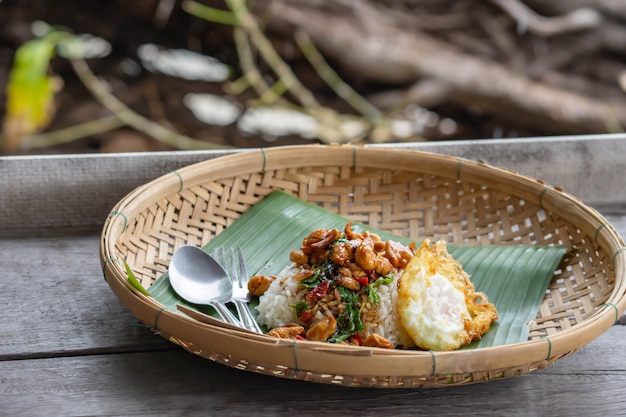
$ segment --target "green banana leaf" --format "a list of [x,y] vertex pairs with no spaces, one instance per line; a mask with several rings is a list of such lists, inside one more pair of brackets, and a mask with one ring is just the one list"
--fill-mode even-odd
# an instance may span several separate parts
[[[521,342],[527,340],[529,332],[528,322],[535,318],[553,274],[567,248],[552,246],[521,246],[448,246],[449,253],[461,263],[470,276],[477,290],[485,293],[498,310],[499,318],[485,335],[465,348],[486,347]],[[244,253],[249,274],[276,275],[289,264],[289,252],[300,248],[303,238],[313,230],[322,227],[343,229],[350,220],[310,203],[300,200],[281,191],[276,191],[251,208],[236,221],[210,242],[204,249],[211,253],[214,247],[241,247]],[[180,304],[211,315],[215,314],[211,307],[192,305],[181,299],[170,286],[168,277],[166,273],[149,288],[150,294],[165,306],[173,310]],[[370,230],[377,233],[385,240],[390,239],[410,244],[410,239],[354,223],[353,230]],[[257,303],[251,302],[253,308]]]

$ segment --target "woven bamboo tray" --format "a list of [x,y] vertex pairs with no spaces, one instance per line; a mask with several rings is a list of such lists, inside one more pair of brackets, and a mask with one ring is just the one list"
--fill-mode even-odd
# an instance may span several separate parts
[[[103,226],[100,255],[105,277],[113,291],[141,322],[194,354],[239,369],[286,378],[355,387],[403,387],[428,388],[482,382],[514,376],[541,369],[574,352],[604,332],[619,318],[626,306],[626,293],[624,240],[599,213],[556,187],[514,172],[455,157],[413,151],[347,146],[319,146],[315,145],[252,150],[191,165],[157,179],[133,191],[115,206]],[[183,245],[204,245],[261,199],[277,188],[352,219],[416,239],[442,239],[457,245],[564,245],[573,249],[557,268],[526,342],[480,349],[445,352],[391,350],[278,339],[221,326],[199,315],[196,319],[166,308],[129,284],[123,261],[127,263],[145,289],[166,270],[172,254]]]

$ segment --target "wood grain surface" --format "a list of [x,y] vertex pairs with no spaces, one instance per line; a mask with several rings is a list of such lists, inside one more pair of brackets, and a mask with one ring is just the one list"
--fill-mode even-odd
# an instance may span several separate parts
[[[183,166],[224,155],[234,151],[190,151],[185,152],[137,153],[121,154],[13,157],[0,157],[0,197],[6,204],[0,204],[0,230],[48,227],[51,223],[58,227],[100,227],[112,207],[128,193],[138,186]],[[626,153],[626,134],[611,135],[493,140],[425,142],[379,146],[439,153],[485,162],[495,166],[510,169],[531,177],[541,179],[552,185],[557,186],[591,204],[605,204],[626,201],[626,188],[621,186],[623,157]]]
[[[625,415],[626,357],[624,350],[626,326],[616,325],[578,352],[543,370],[500,381],[434,390],[408,389],[369,389],[340,387],[286,380],[233,369],[196,357],[141,326],[110,290],[103,278],[98,256],[99,230],[97,225],[77,225],[57,228],[52,225],[17,230],[6,225],[0,229],[0,295],[0,416],[155,416],[332,415],[385,416],[419,415],[440,416],[555,416]],[[616,199],[606,211],[608,220],[625,236],[626,232],[626,202]],[[12,203],[3,196],[4,210]],[[40,205],[39,210],[50,209]]]

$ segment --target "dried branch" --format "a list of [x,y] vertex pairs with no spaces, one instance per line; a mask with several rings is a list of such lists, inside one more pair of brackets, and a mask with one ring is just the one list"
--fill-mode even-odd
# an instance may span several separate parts
[[[226,0],[232,14],[232,21],[236,23],[234,38],[244,76],[229,85],[228,91],[232,93],[240,93],[251,86],[260,97],[254,105],[268,105],[280,100],[282,106],[299,108],[299,110],[314,117],[318,123],[318,138],[324,143],[347,143],[361,140],[360,135],[346,133],[340,126],[348,121],[367,126],[377,141],[389,141],[392,136],[387,121],[382,118],[382,114],[341,80],[325,61],[305,34],[297,38],[302,51],[321,77],[345,100],[368,118],[370,123],[358,118],[341,114],[330,108],[321,105],[312,93],[300,81],[289,66],[276,51],[264,32],[260,28],[256,18],[247,8],[243,0]],[[254,63],[253,54],[253,46],[278,78],[274,86],[269,86]],[[186,10],[206,19],[210,19],[217,13],[212,9],[208,10],[203,6],[189,0],[183,4]],[[283,99],[283,95],[288,92],[292,93],[300,104],[295,105]],[[220,11],[219,16],[224,17]]]
[[626,54],[626,28],[623,22],[626,20],[626,3],[622,0],[524,0],[527,5],[540,12],[561,15],[567,14],[582,8],[593,9],[602,14],[603,18],[603,24],[599,25],[593,32],[599,46],[598,50],[604,49],[622,54]]
[[607,16],[618,16],[624,20],[626,17],[626,2],[619,0],[525,0],[529,7],[539,11],[554,14],[565,14],[578,9],[585,8],[590,8],[601,12]]
[[[593,99],[531,80],[496,63],[463,53],[438,40],[421,33],[384,25],[364,13],[355,14],[350,11],[328,14],[319,9],[309,8],[305,0],[291,0],[281,2],[280,13],[273,15],[272,27],[283,32],[297,29],[306,31],[321,51],[341,64],[344,69],[364,79],[380,82],[403,83],[415,82],[421,79],[431,79],[453,91],[452,102],[466,106],[474,106],[505,119],[559,133],[594,133],[620,130],[626,123],[626,105],[622,102],[606,102]],[[267,13],[271,6],[265,3],[261,13]],[[367,2],[359,2],[360,9],[368,8]]]
[[147,119],[133,111],[108,91],[106,87],[93,73],[84,59],[74,58],[69,60],[77,75],[83,83],[100,103],[126,124],[146,134],[151,137],[176,149],[194,150],[203,149],[218,149],[225,148],[225,146],[213,144],[208,142],[197,140],[168,129],[158,124]]
[[24,138],[24,147],[29,149],[50,147],[67,143],[86,137],[110,131],[116,129],[125,125],[125,122],[118,117],[114,115],[77,124],[67,128],[34,135]]
[[369,120],[374,122],[382,118],[382,113],[340,78],[338,74],[328,65],[311,40],[305,32],[301,31],[296,31],[295,36],[296,42],[309,62],[315,69],[319,76],[332,88],[334,92]]
[[252,50],[247,32],[241,28],[237,27],[234,31],[234,38],[237,49],[240,64],[244,74],[241,78],[233,83],[228,90],[230,94],[239,95],[248,87],[252,87],[260,97],[252,105],[269,105],[276,103],[286,106],[288,106],[287,100],[283,99],[283,95],[288,91],[288,87],[281,77],[271,87],[266,83],[261,73],[254,63]]
[[234,14],[240,26],[245,30],[263,58],[279,77],[288,87],[305,108],[312,109],[318,109],[322,107],[310,91],[303,85],[295,75],[290,67],[286,64],[273,47],[271,43],[264,33],[260,29],[255,17],[250,13],[243,0],[225,0]]
[[574,31],[578,31],[597,27],[603,22],[603,18],[596,10],[588,8],[582,8],[571,11],[559,16],[549,18],[539,15],[519,0],[490,0],[495,4],[501,8],[513,18],[515,19],[518,24],[519,29],[523,32],[526,28],[531,32],[543,36],[552,36]]

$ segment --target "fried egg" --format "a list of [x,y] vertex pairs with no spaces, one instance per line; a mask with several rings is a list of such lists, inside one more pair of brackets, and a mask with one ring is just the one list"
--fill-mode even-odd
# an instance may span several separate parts
[[440,351],[457,349],[486,333],[498,316],[495,306],[489,302],[486,295],[476,291],[467,274],[462,268],[461,264],[448,253],[445,242],[439,241],[432,246],[430,240],[425,240],[405,267],[398,284],[398,294],[396,305],[401,324],[417,346],[423,349]]

